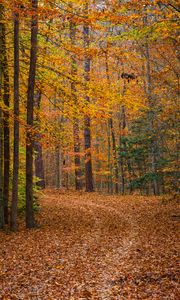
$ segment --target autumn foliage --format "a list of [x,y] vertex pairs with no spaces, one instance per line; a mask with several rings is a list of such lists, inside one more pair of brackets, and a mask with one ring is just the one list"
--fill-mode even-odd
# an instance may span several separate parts
[[177,299],[176,238],[176,226],[179,219],[176,208],[179,190],[179,97],[180,93],[179,18],[180,9],[178,1],[136,0],[127,1],[107,0],[54,0],[0,0],[0,230],[0,258],[0,298],[5,299],[132,299]]

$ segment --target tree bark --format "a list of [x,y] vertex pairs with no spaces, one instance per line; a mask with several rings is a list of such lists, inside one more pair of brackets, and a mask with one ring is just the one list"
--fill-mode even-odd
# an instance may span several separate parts
[[[115,137],[113,121],[112,116],[109,118],[108,123],[110,129],[112,142],[112,147],[114,163],[114,167],[115,183],[115,193],[117,194],[119,190],[118,184],[119,178],[119,174],[117,158],[116,141]],[[107,50],[105,53],[106,75],[107,79],[108,82],[109,88],[110,90],[110,81],[109,70],[108,61]],[[111,115],[111,111],[110,114]]]
[[9,214],[8,210],[9,196],[9,188],[10,166],[10,138],[9,117],[9,105],[10,93],[9,76],[8,63],[7,59],[6,38],[6,32],[4,20],[4,9],[2,4],[0,7],[0,18],[2,21],[1,27],[2,53],[2,60],[3,82],[3,99],[5,107],[4,113],[3,116],[3,136],[4,134],[3,146],[4,160],[3,158],[4,166],[4,170],[3,179],[4,177],[3,186],[4,209],[4,218],[5,224],[8,224]]
[[[3,117],[2,111],[0,108],[0,229],[3,229],[4,227],[4,209],[3,192]],[[0,85],[0,90],[1,88],[1,83]],[[0,97],[1,99],[1,95],[0,93]],[[1,70],[0,70],[0,74],[1,73]],[[2,79],[0,78],[0,81]],[[0,75],[1,78],[1,75],[1,74]]]
[[3,187],[4,193],[4,213],[5,223],[8,224],[9,220],[8,206],[9,200],[9,187],[10,167],[10,137],[9,118],[9,110],[8,112],[9,104],[10,93],[9,84],[9,74],[7,62],[7,57],[6,57],[4,65],[4,104],[6,105],[7,109],[4,113],[4,189]]
[[36,120],[35,118],[37,132],[35,138],[34,142],[35,160],[35,175],[38,180],[36,183],[36,186],[40,189],[44,189],[45,187],[44,168],[43,157],[42,150],[42,146],[40,141],[41,137],[40,130],[40,125],[39,112],[41,101],[41,92],[39,91],[37,91],[34,103],[35,108],[36,106],[37,111]]
[[[91,123],[89,115],[85,115],[84,120],[84,138],[85,158],[85,183],[86,191],[88,192],[92,192],[94,188],[93,185],[92,161],[91,148]],[[86,93],[88,92],[88,84],[90,80],[90,62],[91,64],[90,58],[87,52],[89,48],[89,38],[90,40],[89,33],[89,26],[85,24],[83,27],[84,43],[85,52],[84,67],[84,78],[86,86]],[[90,99],[88,95],[86,94],[85,99],[86,102],[89,103]],[[87,17],[88,14],[88,4],[86,4],[85,13]]]
[[60,174],[60,169],[61,165],[60,158],[60,147],[58,144],[55,148],[55,165],[56,175],[55,173],[56,179],[55,185],[58,190],[61,186],[60,181],[61,181]]
[[12,193],[12,199],[11,212],[11,216],[10,225],[12,230],[17,230],[17,216],[18,194],[18,183],[19,161],[19,119],[18,121],[19,115],[19,14],[15,12],[14,21],[14,139],[13,160],[13,172]]
[[[3,229],[4,227],[4,208],[3,191],[3,113],[0,107],[0,229]],[[2,38],[2,26],[1,4],[0,7],[0,102],[3,102],[2,95],[3,77],[3,63],[2,65],[3,60],[2,49],[3,45]]]
[[111,156],[111,134],[109,126],[109,122],[107,122],[107,133],[108,149],[108,170],[109,174],[108,175],[108,193],[114,194],[113,193],[113,182],[112,180],[113,176],[112,171]]
[[[82,188],[82,175],[81,166],[80,151],[80,147],[79,128],[79,123],[77,115],[77,104],[78,106],[77,99],[75,82],[73,80],[71,83],[71,91],[73,99],[74,109],[74,116],[73,129],[74,145],[74,149],[75,157],[74,155],[75,173],[75,186],[76,190],[81,190]],[[76,29],[75,25],[71,20],[70,25],[70,31],[71,45],[73,46],[75,45],[76,33]],[[72,54],[71,57],[71,74],[73,77],[77,76],[77,64],[76,59],[74,54]]]
[[[151,166],[151,170],[154,175],[158,174],[157,173],[156,166],[156,143],[153,131],[154,129],[154,100],[152,94],[152,84],[151,75],[150,56],[150,52],[148,43],[147,41],[145,46],[146,66],[146,70],[147,90],[147,94],[149,103],[150,111],[148,115],[149,121],[149,129],[151,137],[151,146],[150,152]],[[154,195],[158,195],[159,193],[159,187],[158,180],[155,178],[153,178],[153,191]]]
[[[123,195],[125,192],[126,180],[125,176],[125,172],[126,162],[127,164],[127,169],[130,177],[129,182],[130,193],[132,192],[131,179],[132,174],[133,172],[130,159],[128,153],[127,141],[122,139],[122,136],[120,136],[120,148],[122,152],[127,156],[125,157],[123,157],[120,155],[121,176],[122,192]],[[120,132],[122,129],[122,133],[126,128],[127,126],[126,115],[126,110],[124,105],[122,105],[121,110],[121,117],[120,128]]]
[[38,0],[32,0],[32,9],[33,11],[31,23],[31,42],[30,61],[30,65],[28,83],[27,107],[27,123],[26,146],[26,227],[31,228],[35,227],[35,224],[33,208],[33,145],[33,125],[34,105],[34,101],[35,79],[36,70],[37,52],[37,45],[38,23],[38,17],[37,12],[38,4]]

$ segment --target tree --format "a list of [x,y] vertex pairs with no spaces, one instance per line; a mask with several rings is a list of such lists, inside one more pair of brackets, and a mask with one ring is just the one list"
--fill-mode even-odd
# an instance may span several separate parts
[[37,53],[37,45],[38,23],[38,16],[37,12],[38,6],[38,0],[32,0],[32,9],[31,32],[31,41],[30,62],[29,75],[28,80],[27,103],[27,123],[26,146],[26,227],[31,228],[35,227],[34,213],[33,208],[33,142],[34,144],[33,135],[33,124],[34,106],[34,102],[35,80],[36,71]]
[[38,188],[43,189],[45,188],[44,169],[43,159],[42,146],[40,141],[41,137],[40,130],[40,122],[39,115],[41,100],[41,92],[38,90],[36,93],[34,101],[35,102],[34,105],[36,109],[36,115],[35,119],[36,127],[35,127],[37,132],[36,133],[34,141],[35,160],[35,172],[36,180],[37,180],[36,184]]
[[[86,191],[88,192],[92,192],[93,190],[93,181],[92,166],[91,145],[91,123],[89,115],[86,114],[84,118],[84,138],[85,158],[85,179]],[[90,62],[91,64],[90,58],[88,52],[90,42],[89,31],[90,31],[88,23],[86,25],[85,23],[83,27],[84,43],[85,54],[84,61],[84,78],[86,86],[86,93],[85,100],[88,104],[90,102],[90,98],[88,95],[88,84],[90,81]],[[86,2],[85,7],[85,15],[87,18],[88,14],[88,5]]]
[[[0,106],[0,229],[3,229],[4,227],[4,208],[3,189],[3,112]],[[3,27],[2,18],[2,5],[0,5],[0,100],[1,104],[3,102],[2,97],[3,76],[3,54],[2,50],[3,46],[3,41],[2,36],[3,32],[2,27]]]
[[[75,187],[81,189],[85,178],[86,191],[98,190],[125,194],[137,191],[143,194],[156,194],[165,193],[173,190],[178,191],[178,122],[179,73],[178,32],[177,24],[178,10],[171,5],[159,3],[159,1],[144,1],[144,5],[136,1],[113,1],[109,2],[95,1],[89,5],[86,0],[66,3],[60,1],[52,2],[42,0],[38,8],[38,1],[32,1],[32,10],[27,1],[16,1],[17,8],[11,7],[6,0],[1,0],[0,42],[0,84],[1,88],[0,119],[0,227],[4,227],[4,221],[8,219],[8,199],[12,189],[11,228],[17,213],[17,180],[19,180],[19,205],[24,204],[24,180],[26,176],[26,221],[28,229],[35,226],[33,207],[33,174],[40,179],[37,184],[41,189],[46,181],[47,186],[66,187]],[[23,23],[21,30],[17,32],[17,16],[14,20],[14,11]],[[13,146],[13,160],[10,160],[10,139]],[[19,93],[21,97],[20,113],[18,109]],[[37,53],[37,24],[38,26],[38,43],[39,47]],[[30,36],[29,25],[32,17],[31,32]],[[44,159],[44,152],[48,153],[48,159]],[[25,172],[25,147],[26,151],[26,175]],[[45,181],[43,172],[44,166],[46,171]],[[19,178],[18,177],[18,155],[19,157]],[[13,23],[16,31],[12,32]],[[13,55],[15,64],[11,63]],[[12,111],[14,94],[14,111]],[[80,148],[84,144],[84,151]],[[27,108],[24,100],[27,99]],[[25,120],[27,112],[27,125]],[[14,126],[14,130],[8,130]]]
[[[119,175],[118,165],[117,156],[117,151],[115,135],[115,131],[113,123],[113,120],[110,112],[110,117],[108,121],[108,125],[111,133],[112,145],[112,149],[114,162],[115,179],[115,193],[118,193],[119,189],[118,187]],[[109,73],[108,56],[108,48],[105,52],[105,56],[106,74],[107,79],[109,90],[110,88],[110,77]]]
[[[15,11],[14,16],[14,143],[13,164],[13,173],[12,192],[12,196],[11,215],[11,219],[10,223],[12,231],[17,229],[17,216],[18,194],[18,185],[19,163],[19,13]],[[17,9],[15,6],[15,10]]]
[[[82,173],[81,169],[80,150],[80,146],[79,129],[78,112],[77,105],[78,105],[76,92],[77,94],[75,83],[76,82],[72,81],[71,84],[72,97],[74,101],[74,112],[73,129],[74,145],[74,149],[75,157],[74,155],[75,171],[75,184],[76,190],[81,190],[82,188]],[[74,80],[76,78],[77,74],[77,64],[75,54],[71,54],[71,74]],[[71,46],[75,46],[76,32],[76,24],[71,21],[70,24],[70,32]]]
[[8,210],[9,196],[9,188],[10,166],[10,138],[9,117],[10,86],[9,81],[9,73],[7,56],[6,39],[6,31],[4,19],[4,7],[1,3],[0,5],[0,9],[1,31],[1,63],[3,78],[3,100],[5,108],[3,112],[3,166],[3,198],[4,214],[4,218],[5,224],[8,224],[9,214]]

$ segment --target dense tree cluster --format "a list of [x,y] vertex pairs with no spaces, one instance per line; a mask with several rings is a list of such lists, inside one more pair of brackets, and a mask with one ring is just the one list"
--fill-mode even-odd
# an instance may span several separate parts
[[0,229],[10,221],[11,228],[17,230],[17,209],[26,207],[26,224],[29,229],[35,226],[34,213],[35,193],[36,189],[48,186],[84,189],[89,192],[96,190],[111,193],[129,194],[135,192],[148,195],[153,194],[157,195],[178,190],[178,121],[179,73],[178,20],[179,8],[178,1],[107,1],[89,1],[83,0],[61,1],[39,0],[13,1],[13,5],[6,0],[0,0]]

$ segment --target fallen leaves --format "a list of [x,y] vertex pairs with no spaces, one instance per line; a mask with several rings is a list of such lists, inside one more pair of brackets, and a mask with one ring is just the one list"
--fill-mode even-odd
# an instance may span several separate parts
[[21,225],[18,233],[0,232],[0,299],[5,300],[13,299],[66,300],[85,300],[92,299],[96,300],[141,299],[178,299],[178,286],[179,282],[178,263],[178,251],[177,236],[178,223],[170,217],[177,214],[177,203],[169,202],[164,206],[159,198],[135,196],[107,196],[94,193],[63,192],[55,191],[47,191],[41,202],[42,208],[38,216],[41,227],[35,230],[27,231]]

